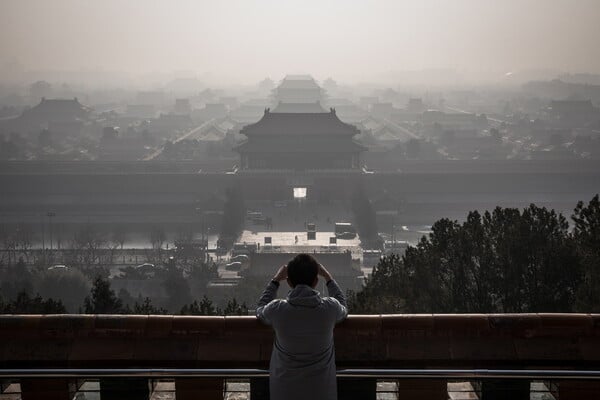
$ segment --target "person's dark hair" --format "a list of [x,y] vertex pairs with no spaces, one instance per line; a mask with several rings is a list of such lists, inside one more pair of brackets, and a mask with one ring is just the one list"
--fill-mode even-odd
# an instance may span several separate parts
[[301,284],[312,286],[318,274],[319,268],[319,264],[315,259],[315,258],[308,254],[298,254],[287,264],[287,272],[288,278],[292,286],[295,286]]

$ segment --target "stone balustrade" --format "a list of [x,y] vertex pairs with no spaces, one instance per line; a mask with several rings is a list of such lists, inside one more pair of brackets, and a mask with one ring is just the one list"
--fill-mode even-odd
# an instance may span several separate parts
[[[335,329],[336,357],[338,368],[395,369],[419,368],[430,369],[531,369],[600,370],[600,314],[422,314],[418,315],[352,315]],[[142,315],[1,315],[0,320],[0,369],[31,368],[220,368],[228,369],[251,368],[267,368],[272,345],[273,331],[251,316],[225,317]],[[409,379],[400,381],[398,392],[414,398],[447,400],[446,379]],[[195,397],[200,393],[213,393],[208,398],[221,398],[223,378],[182,378],[176,380],[177,400]],[[510,392],[513,399],[528,398],[529,381],[524,380],[483,380],[482,398],[487,399],[500,398]],[[64,398],[69,383],[67,379],[50,380],[24,379],[22,384],[23,400],[38,398],[35,389],[56,388],[57,398]],[[587,393],[600,393],[600,381],[569,381],[557,382],[560,400],[579,398]],[[340,381],[340,398],[374,398],[374,378]],[[103,398],[111,398],[108,389],[119,378],[105,381]],[[132,390],[132,380],[124,386]],[[256,390],[253,400],[260,396]]]

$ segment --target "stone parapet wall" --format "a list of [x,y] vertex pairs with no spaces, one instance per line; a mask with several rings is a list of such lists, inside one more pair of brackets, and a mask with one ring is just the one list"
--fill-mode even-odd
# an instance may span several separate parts
[[[341,368],[549,368],[579,369],[598,368],[600,364],[600,314],[425,314],[421,315],[352,315],[335,329],[337,365]],[[174,368],[264,368],[268,366],[273,336],[272,330],[258,322],[253,316],[240,317],[81,315],[1,315],[0,320],[0,368],[50,367],[55,368],[127,368],[131,367]]]

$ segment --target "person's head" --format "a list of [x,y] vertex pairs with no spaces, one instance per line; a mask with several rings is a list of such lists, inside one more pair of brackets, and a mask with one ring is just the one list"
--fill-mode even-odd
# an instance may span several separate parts
[[315,258],[308,254],[298,254],[287,264],[287,279],[288,283],[292,288],[300,284],[304,284],[314,288],[318,282],[319,263],[315,259]]

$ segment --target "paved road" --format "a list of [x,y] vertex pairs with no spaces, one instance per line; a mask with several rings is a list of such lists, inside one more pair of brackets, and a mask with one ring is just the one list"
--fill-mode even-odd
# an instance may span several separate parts
[[[447,109],[453,111],[460,113],[468,114],[472,114],[474,113],[465,110],[453,107],[446,106]],[[500,124],[504,122],[509,123],[506,121],[502,120],[495,118],[494,118],[487,116],[487,119],[490,121]]]
[[[216,120],[213,118],[209,120],[192,129],[186,133],[174,140],[174,143],[177,143],[190,137],[195,135],[201,131],[201,130]],[[154,152],[143,159],[145,161],[153,160],[163,151],[161,147]]]
[[388,119],[383,119],[385,123],[390,125],[394,127],[402,132],[406,135],[414,139],[419,139],[419,136],[415,134],[415,133],[400,125]]
[[205,122],[194,128],[185,134],[175,140],[174,143],[176,143],[186,139],[198,133],[205,127],[209,125],[215,121],[215,117]]

